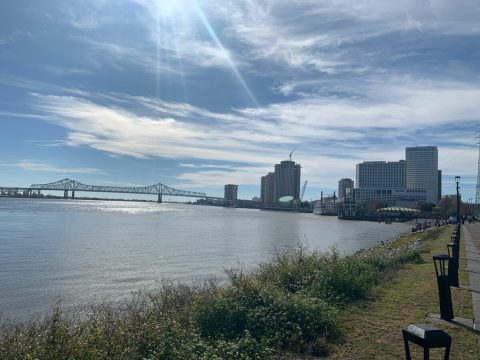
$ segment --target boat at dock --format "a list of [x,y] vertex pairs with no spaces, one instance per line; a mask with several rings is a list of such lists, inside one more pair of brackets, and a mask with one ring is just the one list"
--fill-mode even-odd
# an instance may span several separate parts
[[333,196],[328,196],[324,197],[322,191],[321,195],[321,199],[315,202],[313,208],[313,214],[317,215],[332,216],[338,216],[339,208],[339,204],[340,203],[336,202],[337,198],[334,191]]

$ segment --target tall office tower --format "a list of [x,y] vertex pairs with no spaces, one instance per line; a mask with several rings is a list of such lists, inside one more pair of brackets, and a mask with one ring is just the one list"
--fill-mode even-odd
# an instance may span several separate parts
[[274,202],[277,202],[281,197],[288,196],[293,196],[294,199],[300,199],[300,181],[301,169],[300,164],[297,164],[293,161],[287,160],[275,165],[275,195]]
[[356,165],[356,182],[357,188],[367,189],[367,188],[390,189],[402,189],[406,188],[406,163],[403,159],[397,162],[373,161],[360,163]]
[[236,202],[237,200],[238,189],[238,185],[228,184],[224,186],[224,200],[227,202]]
[[265,204],[270,204],[275,202],[275,198],[274,194],[275,188],[275,174],[271,172],[261,178],[261,202]]
[[338,183],[338,198],[341,199],[345,199],[346,197],[346,190],[349,189],[353,189],[354,187],[354,182],[352,179],[346,178],[342,178]]
[[406,155],[407,171],[406,169],[407,188],[422,188],[427,190],[427,202],[437,204],[438,202],[438,150],[436,146],[418,146],[414,147],[406,147]]

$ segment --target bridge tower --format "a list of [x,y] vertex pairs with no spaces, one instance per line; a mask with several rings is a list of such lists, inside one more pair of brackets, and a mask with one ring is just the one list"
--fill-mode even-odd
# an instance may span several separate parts
[[162,203],[162,194],[160,193],[159,192],[158,197],[157,203]]
[[68,197],[68,190],[64,190],[64,198],[67,199]]

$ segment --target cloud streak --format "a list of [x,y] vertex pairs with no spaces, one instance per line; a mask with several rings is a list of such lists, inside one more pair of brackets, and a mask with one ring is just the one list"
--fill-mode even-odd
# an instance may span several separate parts
[[51,173],[64,174],[86,174],[107,175],[107,173],[101,170],[94,168],[83,167],[71,168],[59,167],[55,165],[48,163],[40,162],[29,160],[22,160],[18,163],[6,164],[1,164],[1,166],[16,167],[26,171],[37,172]]
[[[291,148],[296,147],[306,174],[313,184],[329,181],[345,172],[352,176],[355,163],[365,160],[397,160],[403,157],[403,147],[418,144],[418,133],[425,132],[424,141],[436,144],[443,136],[443,126],[455,126],[459,119],[474,126],[480,113],[480,87],[455,83],[436,83],[402,79],[398,82],[383,86],[375,84],[365,93],[366,99],[341,99],[312,96],[288,102],[273,104],[260,108],[233,109],[227,113],[214,112],[186,103],[177,103],[146,97],[139,97],[122,94],[106,95],[108,99],[117,99],[108,106],[97,103],[93,99],[102,98],[102,94],[91,93],[86,97],[36,94],[35,110],[43,115],[39,118],[69,130],[63,144],[71,146],[87,146],[106,153],[143,159],[154,158],[165,158],[182,160],[215,161],[215,164],[182,162],[179,166],[195,170],[184,174],[177,179],[198,185],[201,180],[208,178],[211,184],[234,176],[240,182],[255,183],[258,179],[254,176],[269,170],[272,164],[285,157]],[[444,162],[445,169],[456,170],[473,160],[468,156],[466,161]],[[445,150],[455,159],[460,156],[456,149],[448,146]],[[316,173],[317,169],[329,170],[324,173]]]

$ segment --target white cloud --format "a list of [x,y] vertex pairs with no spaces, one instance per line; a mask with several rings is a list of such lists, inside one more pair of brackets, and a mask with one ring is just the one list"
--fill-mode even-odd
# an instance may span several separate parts
[[[126,63],[131,63],[150,73],[172,72],[177,74],[201,71],[204,67],[230,69],[235,72],[242,71],[264,76],[273,74],[283,78],[285,70],[300,71],[293,76],[300,78],[309,78],[309,74],[322,72],[330,75],[368,71],[373,74],[383,70],[372,60],[385,55],[384,51],[389,45],[384,43],[367,51],[371,54],[365,54],[356,45],[387,35],[421,31],[433,35],[463,34],[470,35],[480,33],[480,12],[478,2],[474,0],[464,0],[452,2],[441,0],[372,1],[338,0],[319,1],[315,0],[292,1],[288,0],[226,0],[222,1],[202,0],[134,0],[128,7],[133,10],[127,20],[121,10],[127,6],[116,6],[115,2],[86,0],[72,4],[59,4],[60,11],[65,17],[61,20],[84,32],[84,36],[75,36],[76,40],[84,43],[91,51],[85,53],[91,63],[100,66],[98,54],[103,52],[102,63],[109,62],[119,69]],[[131,37],[105,33],[98,30],[107,25],[120,27],[124,25],[131,26],[136,31]],[[398,51],[389,55],[392,61],[406,54],[398,44]],[[197,10],[197,5],[205,15],[206,24]],[[142,26],[146,31],[138,33]]]
[[20,162],[11,164],[1,164],[1,166],[11,166],[16,167],[22,169],[26,171],[39,172],[55,173],[66,174],[88,174],[107,175],[104,171],[94,168],[83,168],[85,167],[72,168],[58,167],[58,166],[47,163],[40,162],[28,160],[21,160]]
[[258,185],[260,182],[260,177],[266,174],[263,167],[244,167],[246,166],[227,170],[203,170],[192,172],[187,172],[177,176],[177,179],[182,182],[177,187],[188,188],[222,187],[224,185],[230,183],[248,185]]
[[[480,115],[480,87],[456,83],[434,82],[401,78],[387,84],[375,83],[365,89],[365,99],[312,96],[293,101],[269,105],[262,108],[237,109],[227,113],[217,113],[185,103],[169,102],[146,97],[137,97],[119,94],[110,95],[88,94],[91,99],[112,99],[109,106],[99,104],[80,96],[54,96],[36,95],[36,109],[41,111],[41,119],[69,130],[64,144],[72,146],[87,146],[110,154],[146,158],[168,158],[182,160],[180,167],[193,169],[178,178],[197,185],[229,181],[242,184],[257,184],[258,176],[272,170],[273,164],[285,158],[293,147],[297,148],[297,161],[301,162],[310,184],[333,183],[339,178],[354,175],[354,164],[366,160],[398,160],[404,157],[404,148],[425,141],[440,146],[440,153],[453,154],[461,143],[454,146],[456,140],[446,138],[443,126],[454,126],[459,119],[465,124],[478,122]],[[468,166],[473,160],[470,156],[450,164],[443,161],[440,165],[447,171],[469,172]],[[206,163],[191,163],[192,159],[202,160]],[[447,141],[445,152],[441,147]]]

